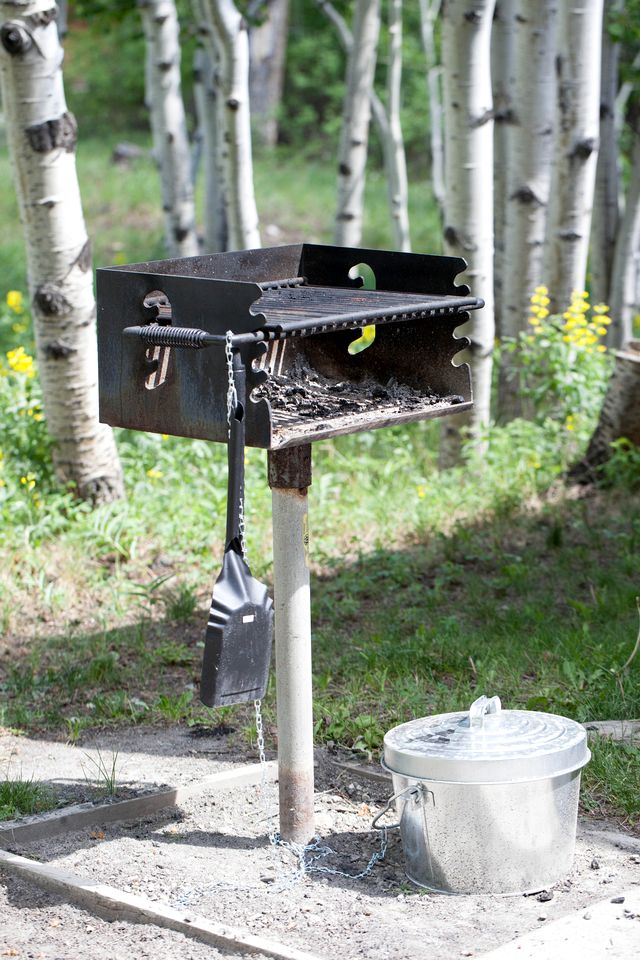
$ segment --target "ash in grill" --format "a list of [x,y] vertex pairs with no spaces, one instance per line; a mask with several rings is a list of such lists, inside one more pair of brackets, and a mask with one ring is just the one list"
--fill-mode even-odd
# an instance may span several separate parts
[[[455,276],[466,267],[461,259],[303,244],[260,250],[132,265],[98,271],[99,337],[101,417],[110,424],[179,435],[226,441],[226,363],[223,348],[228,330],[247,370],[246,436],[248,444],[273,449],[339,434],[458,412],[471,406],[471,390],[467,365],[454,366],[451,359],[467,342],[453,333],[482,302],[455,284]],[[374,271],[376,290],[362,290],[360,272],[364,264]],[[354,353],[354,343],[364,327],[376,329],[363,350]]]

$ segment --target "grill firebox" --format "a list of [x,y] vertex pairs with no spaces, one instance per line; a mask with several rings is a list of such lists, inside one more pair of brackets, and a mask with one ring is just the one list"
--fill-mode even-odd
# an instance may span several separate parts
[[[453,333],[483,301],[470,296],[467,287],[455,285],[455,277],[467,266],[462,259],[306,244],[106,268],[98,271],[98,323],[101,420],[115,426],[227,442],[227,379],[224,341],[229,329],[247,372],[246,442],[253,446],[275,449],[345,433],[440,416],[470,408],[472,401],[468,365],[453,366],[452,359],[468,342]],[[354,354],[348,351],[362,327],[374,325],[376,338],[366,349]],[[376,290],[363,289],[359,270],[364,263],[374,272]]]

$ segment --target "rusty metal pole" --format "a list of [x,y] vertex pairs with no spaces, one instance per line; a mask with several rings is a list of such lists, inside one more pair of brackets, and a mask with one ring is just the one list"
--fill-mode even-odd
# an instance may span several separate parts
[[284,840],[305,844],[314,836],[314,788],[310,584],[308,561],[308,506],[307,489],[311,482],[311,446],[307,444],[268,453],[269,484],[272,489],[275,616],[275,641],[280,834]]

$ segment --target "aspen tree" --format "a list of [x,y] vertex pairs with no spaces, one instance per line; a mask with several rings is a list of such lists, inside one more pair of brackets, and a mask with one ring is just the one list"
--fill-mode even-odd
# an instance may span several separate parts
[[[512,120],[507,129],[506,160],[504,247],[501,259],[502,279],[501,335],[515,339],[525,327],[530,298],[536,288],[545,281],[542,261],[550,196],[555,102],[554,39],[558,0],[519,0],[515,32],[514,81],[510,103]],[[499,381],[499,410],[501,418],[517,416],[522,413],[515,379],[509,377],[510,372],[503,361]]]
[[515,115],[512,104],[515,89],[516,45],[516,31],[518,24],[516,17],[517,0],[496,0],[496,4],[491,37],[491,70],[494,113],[494,289],[496,334],[503,336],[502,321],[506,206],[507,190],[509,133],[515,121]]
[[231,0],[201,0],[202,10],[209,28],[217,63],[218,147],[223,176],[229,249],[240,249],[261,247],[254,187],[249,92],[249,46],[247,22]]
[[85,227],[75,163],[77,132],[75,117],[68,111],[64,94],[62,70],[63,54],[56,25],[56,4],[50,0],[13,0],[0,3],[0,82],[5,114],[7,139],[26,247],[28,283],[32,309],[39,371],[48,430],[54,442],[53,462],[60,479],[74,483],[81,497],[99,504],[123,495],[122,473],[111,428],[98,422],[97,359],[91,249]]
[[265,146],[272,147],[276,145],[278,136],[278,112],[283,90],[288,18],[289,14],[289,0],[259,0],[251,6],[257,7],[257,13],[265,15],[262,23],[251,28],[249,33],[250,55],[250,66],[249,79],[251,112],[255,134]]
[[599,140],[600,66],[603,0],[573,0],[559,5],[556,69],[558,78],[556,123],[557,127],[549,222],[545,252],[544,272],[547,285],[554,300],[553,306],[561,306],[570,302],[572,291],[584,289],[585,281]]
[[368,147],[371,93],[373,87],[380,23],[380,0],[356,0],[352,32],[353,42],[348,63],[342,127],[338,158],[338,197],[335,230],[335,243],[344,246],[356,246],[361,242],[365,175]]
[[181,89],[179,27],[174,0],[138,0],[146,38],[146,101],[150,116],[155,156],[160,173],[163,209],[165,216],[165,242],[170,256],[192,256],[198,253],[190,151]]
[[[469,266],[460,279],[469,283],[474,295],[482,297],[486,304],[461,331],[471,338],[470,359],[473,373],[474,405],[470,421],[476,440],[490,419],[491,378],[494,341],[493,265],[493,115],[490,69],[490,39],[494,0],[448,0],[442,11],[442,56],[444,72],[445,158],[446,203],[444,236],[446,253],[466,258]],[[444,419],[441,443],[441,464],[446,466],[454,459],[457,431],[463,417]]]

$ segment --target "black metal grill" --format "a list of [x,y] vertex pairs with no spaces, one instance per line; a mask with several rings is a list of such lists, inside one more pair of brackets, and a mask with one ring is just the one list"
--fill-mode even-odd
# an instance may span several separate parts
[[[472,405],[467,365],[454,366],[451,359],[467,342],[454,337],[453,330],[467,319],[467,311],[482,306],[482,301],[469,295],[467,287],[455,287],[455,275],[466,267],[461,259],[301,244],[300,245],[134,265],[98,271],[99,339],[101,418],[112,425],[226,441],[226,378],[223,345],[229,330],[246,367],[250,401],[247,406],[247,443],[272,449],[343,433],[457,412]],[[373,344],[355,356],[349,352],[354,330],[373,324],[377,330]],[[366,263],[374,270],[377,290],[364,290],[351,277],[355,266]]]

